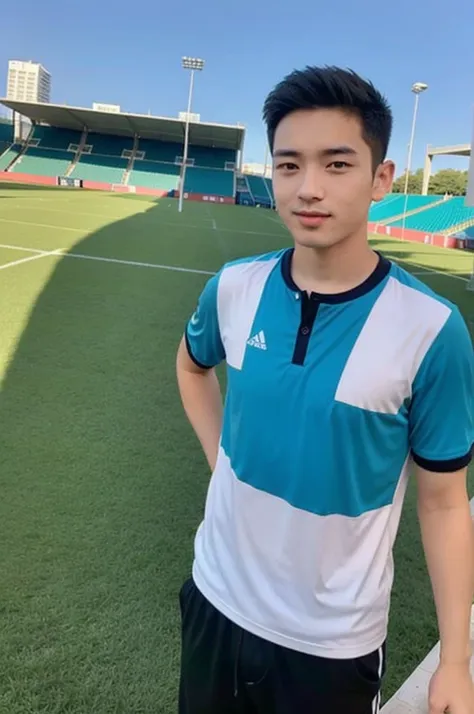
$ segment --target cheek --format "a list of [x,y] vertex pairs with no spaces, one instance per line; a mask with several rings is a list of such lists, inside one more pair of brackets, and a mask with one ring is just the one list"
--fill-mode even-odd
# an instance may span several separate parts
[[284,205],[290,201],[294,195],[297,189],[296,182],[290,178],[286,177],[283,181],[281,177],[273,180],[273,189],[275,197],[276,202],[280,205]]
[[340,204],[353,207],[358,212],[364,211],[370,205],[372,198],[372,182],[367,181],[365,177],[347,175],[347,181],[341,181],[338,186],[338,193]]

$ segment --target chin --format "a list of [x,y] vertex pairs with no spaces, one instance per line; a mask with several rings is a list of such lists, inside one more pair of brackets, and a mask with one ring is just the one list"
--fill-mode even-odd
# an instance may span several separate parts
[[303,247],[325,249],[330,248],[339,243],[344,239],[342,238],[331,236],[317,230],[310,231],[306,230],[305,231],[297,230],[293,232],[293,236],[295,243]]

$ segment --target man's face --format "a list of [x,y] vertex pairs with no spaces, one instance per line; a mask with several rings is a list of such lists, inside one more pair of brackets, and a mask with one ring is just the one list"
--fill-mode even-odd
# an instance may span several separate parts
[[368,211],[372,200],[381,200],[392,184],[394,167],[392,162],[386,162],[378,167],[374,177],[371,149],[362,137],[362,125],[358,117],[336,109],[297,110],[288,115],[279,123],[275,135],[273,151],[273,188],[278,212],[297,244],[309,247],[330,247],[344,240],[366,226]]

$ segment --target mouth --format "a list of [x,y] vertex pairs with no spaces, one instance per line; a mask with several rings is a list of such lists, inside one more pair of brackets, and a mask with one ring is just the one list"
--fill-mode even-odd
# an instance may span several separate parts
[[330,217],[329,213],[318,211],[295,211],[294,214],[302,225],[308,227],[316,227],[321,225]]

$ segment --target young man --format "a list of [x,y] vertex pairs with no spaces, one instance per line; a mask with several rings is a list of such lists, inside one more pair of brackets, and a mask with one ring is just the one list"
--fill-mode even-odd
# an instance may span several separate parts
[[[418,485],[418,511],[439,621],[442,657],[430,686],[430,713],[474,714],[474,699],[469,667],[469,628],[473,586],[473,532],[465,483],[473,443],[474,375],[472,343],[458,309],[400,268],[372,250],[367,239],[367,217],[371,201],[380,201],[390,189],[395,166],[385,159],[392,123],[391,111],[378,90],[355,74],[336,68],[309,68],[291,73],[267,97],[264,112],[274,164],[273,183],[278,212],[294,239],[294,248],[227,264],[206,284],[178,351],[177,375],[184,408],[206,454],[212,474],[203,521],[196,536],[193,575],[179,593],[183,620],[180,714],[368,714],[378,711],[385,660],[385,645],[393,569],[392,553],[409,471],[414,468]],[[228,385],[224,412],[214,366],[226,360]]]

